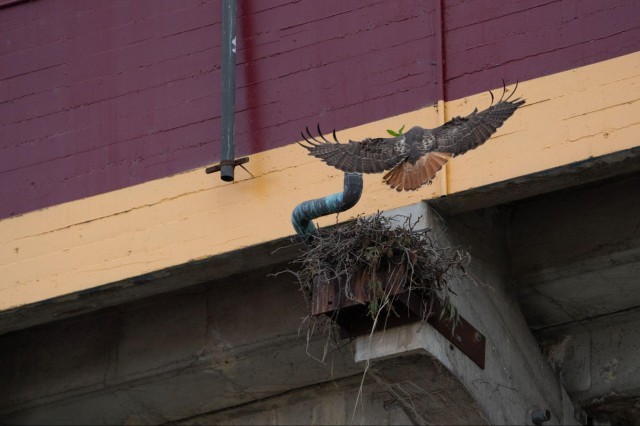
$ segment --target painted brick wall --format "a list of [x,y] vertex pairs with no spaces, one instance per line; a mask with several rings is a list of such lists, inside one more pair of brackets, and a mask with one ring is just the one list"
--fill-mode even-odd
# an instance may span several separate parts
[[[0,218],[162,177],[215,162],[219,158],[221,5],[219,1],[108,1],[39,0],[0,10],[3,43],[0,47],[0,200]],[[327,127],[343,128],[418,108],[435,102],[433,54],[434,15],[427,5],[412,1],[310,1],[273,1],[241,2],[239,11],[237,153],[243,155],[294,142],[303,126],[321,121]]]
[[[113,1],[35,0],[0,10],[0,218],[140,183],[210,164],[219,159],[221,3],[213,0],[163,0]],[[431,105],[437,101],[436,1],[312,1],[267,0],[258,2],[239,2],[239,31],[237,113],[237,155],[244,155],[295,142],[306,125],[343,129]],[[509,82],[526,80],[640,50],[640,3],[635,0],[515,0],[510,2],[445,0],[443,14],[446,99],[455,99],[499,86],[502,78]]]
[[636,0],[515,0],[506,2],[462,0],[457,1],[447,0],[444,8],[447,99],[451,100],[499,86],[503,77],[507,82],[522,81],[575,68],[640,50],[640,3]]

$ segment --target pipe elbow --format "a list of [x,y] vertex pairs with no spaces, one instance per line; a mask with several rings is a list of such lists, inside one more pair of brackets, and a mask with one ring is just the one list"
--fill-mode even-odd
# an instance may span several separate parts
[[345,211],[356,205],[361,196],[363,188],[363,181],[361,173],[345,173],[344,177],[343,192],[337,193],[321,198],[306,201],[296,206],[292,213],[292,224],[298,235],[307,243],[308,243],[311,236],[317,229],[311,220],[324,216]]

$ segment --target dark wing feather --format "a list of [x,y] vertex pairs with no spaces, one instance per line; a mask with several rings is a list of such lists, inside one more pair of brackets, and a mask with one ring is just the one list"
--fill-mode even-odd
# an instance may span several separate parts
[[404,148],[404,138],[400,137],[392,138],[384,138],[366,139],[360,142],[350,141],[346,144],[330,142],[320,135],[321,141],[312,137],[308,138],[303,134],[304,138],[308,144],[299,143],[309,151],[309,155],[315,156],[328,164],[346,172],[377,173],[393,168],[403,160],[406,156]]
[[499,102],[480,112],[476,109],[469,115],[465,117],[456,117],[432,131],[436,139],[438,151],[450,153],[454,155],[459,155],[477,147],[487,141],[496,131],[525,101],[521,99],[515,99],[511,101],[507,100],[499,100]]

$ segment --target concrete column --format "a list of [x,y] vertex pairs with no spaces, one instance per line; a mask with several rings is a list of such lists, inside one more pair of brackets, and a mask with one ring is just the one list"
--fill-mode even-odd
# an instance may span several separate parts
[[[533,424],[531,412],[549,410],[551,417],[545,424],[576,424],[573,405],[542,353],[516,302],[508,293],[506,285],[507,273],[506,222],[500,211],[486,210],[482,213],[470,213],[453,217],[442,218],[424,203],[388,212],[389,216],[410,214],[415,218],[422,215],[421,225],[431,227],[441,246],[460,247],[470,252],[472,260],[466,272],[473,278],[451,284],[454,291],[453,302],[460,314],[486,337],[486,350],[485,369],[480,368],[429,325],[417,323],[358,338],[356,344],[356,360],[370,364],[370,371],[376,376],[390,380],[405,391],[408,410],[414,411],[413,420],[418,423],[471,421],[469,410],[477,409],[485,422],[492,424]],[[451,386],[458,395],[451,400],[464,400],[466,392],[474,404],[457,404],[458,409],[468,411],[460,414],[450,407],[448,420],[441,417],[433,418],[434,405],[428,402],[417,404],[411,402],[428,394],[434,383],[441,381],[444,376],[456,380],[459,386]],[[412,362],[404,361],[406,374],[385,374],[390,359],[406,358],[409,353],[413,358]],[[441,374],[425,374],[421,364],[433,364],[442,370]],[[421,390],[415,393],[406,389]],[[397,377],[403,377],[401,385]]]

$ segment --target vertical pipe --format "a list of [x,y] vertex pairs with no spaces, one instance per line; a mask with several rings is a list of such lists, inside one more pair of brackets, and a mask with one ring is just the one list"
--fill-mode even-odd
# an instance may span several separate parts
[[221,144],[222,148],[221,159],[221,180],[229,182],[234,180],[234,169],[235,147],[234,133],[235,127],[235,99],[236,45],[236,0],[223,0],[222,27],[222,97],[221,120]]
[[[437,109],[438,113],[438,126],[442,125],[447,121],[446,112],[446,95],[445,68],[446,64],[445,51],[445,45],[444,4],[444,0],[437,0],[435,5],[436,35],[435,33],[437,69],[436,72],[438,91]],[[448,188],[449,170],[450,166],[448,162],[442,168],[440,175],[440,196],[446,196],[448,193]]]
[[[438,0],[435,5],[436,35],[435,33],[437,67],[436,74],[436,83],[438,87],[438,101],[446,102],[445,71],[445,50],[444,17],[443,4],[444,0]],[[444,124],[446,117],[444,107],[438,109],[440,124]]]

